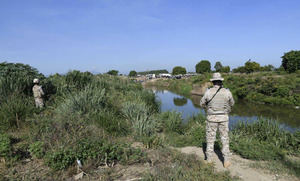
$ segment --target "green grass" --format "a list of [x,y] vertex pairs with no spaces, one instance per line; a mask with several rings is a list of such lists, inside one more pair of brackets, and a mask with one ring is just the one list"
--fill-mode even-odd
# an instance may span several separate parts
[[[300,86],[299,88],[300,81],[300,77],[299,73],[287,74],[279,75],[275,72],[259,72],[251,74],[222,74],[224,78],[224,86],[230,89],[234,96],[235,100],[241,99],[250,102],[269,104],[284,105],[300,105]],[[178,94],[183,95],[188,97],[191,95],[191,91],[194,85],[201,85],[208,81],[212,74],[203,74],[186,79],[176,80],[171,79],[167,80],[161,80],[153,82],[146,84],[150,86],[155,86],[167,89]]]
[[[196,180],[203,181],[224,181],[239,180],[236,178],[232,178],[228,172],[219,172],[219,173],[215,171],[212,165],[205,164],[203,161],[198,160],[196,155],[185,155],[175,151],[171,150],[162,150],[165,152],[161,156],[162,159],[158,161],[157,166],[155,168],[154,172],[146,175],[143,180],[148,181],[162,180],[169,181],[179,181],[183,180],[190,181]],[[171,164],[164,164],[169,163]]]
[[[0,157],[8,161],[0,169],[0,178],[19,180],[29,175],[22,175],[23,162],[29,158],[35,161],[40,161],[44,170],[41,175],[35,174],[35,178],[49,178],[54,175],[58,178],[69,178],[69,170],[76,169],[76,159],[80,159],[85,166],[92,164],[90,171],[104,165],[111,167],[116,164],[126,165],[137,164],[148,164],[150,157],[145,152],[159,150],[160,158],[167,158],[159,160],[155,167],[155,172],[146,174],[144,180],[233,180],[228,173],[216,173],[212,167],[197,160],[195,156],[188,156],[168,150],[165,145],[185,146],[192,145],[201,146],[205,145],[205,118],[200,115],[194,115],[186,125],[181,124],[182,119],[180,114],[175,112],[160,113],[160,104],[156,101],[154,93],[144,90],[142,86],[129,80],[107,75],[93,75],[87,72],[72,71],[65,75],[56,74],[46,78],[33,69],[31,75],[25,79],[29,82],[20,82],[25,73],[7,74],[0,79],[0,85],[11,85],[9,86],[0,86],[2,91],[5,95],[0,95]],[[233,144],[232,149],[237,153],[247,158],[262,160],[277,160],[281,157],[285,159],[287,155],[299,156],[299,133],[290,134],[283,132],[277,127],[266,122],[260,122],[249,125],[240,125],[233,132],[231,139]],[[41,76],[47,96],[45,109],[37,111],[34,107],[34,101],[30,92],[32,85],[30,76]],[[193,86],[188,82],[200,83],[208,79],[210,75],[204,75],[200,78],[195,76],[189,80],[173,80],[173,89],[181,89],[183,94],[188,94]],[[142,142],[145,146],[141,149],[130,146],[134,142]],[[285,162],[284,164],[297,171],[298,166],[293,163]],[[266,152],[257,153],[258,149],[270,150],[268,155]],[[12,84],[16,81],[17,85]]]

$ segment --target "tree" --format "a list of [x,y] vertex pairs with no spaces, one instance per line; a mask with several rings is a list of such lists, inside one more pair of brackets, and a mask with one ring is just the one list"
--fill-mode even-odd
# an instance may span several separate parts
[[287,71],[288,73],[292,73],[298,70],[300,70],[300,51],[291,51],[286,53],[285,52],[284,56],[280,57],[282,58],[282,65],[286,72]]
[[246,73],[246,70],[244,66],[239,66],[241,67],[238,67],[232,70],[234,73]]
[[120,71],[115,70],[111,70],[107,72],[107,74],[115,76],[119,74],[117,73]]
[[269,64],[270,65],[268,65],[261,67],[261,71],[274,71],[275,69],[275,67],[274,66]]
[[225,66],[221,68],[220,71],[220,72],[225,73],[229,73],[230,71],[230,67],[229,66]]
[[203,60],[199,62],[196,66],[196,71],[197,73],[201,73],[210,72],[211,70],[211,65],[209,61],[207,60]]
[[186,69],[185,68],[180,66],[176,66],[175,68],[174,66],[172,73],[173,75],[186,74]]
[[129,75],[130,77],[134,77],[137,76],[137,72],[133,70],[131,71],[130,71]]
[[32,93],[33,79],[36,78],[40,79],[40,81],[42,81],[46,78],[43,74],[39,73],[37,69],[32,67],[31,66],[19,63],[11,63],[3,62],[1,63],[0,64],[0,96],[6,97],[7,96],[13,93],[17,93],[18,94],[23,93],[27,95],[31,95]]
[[260,70],[260,64],[256,62],[250,60],[246,62],[245,65],[245,69],[246,73],[250,73],[255,72]]
[[220,72],[221,71],[223,67],[221,63],[222,62],[217,61],[214,67],[216,71],[216,72]]
[[161,69],[163,70],[153,70],[141,72],[138,72],[138,74],[143,75],[152,74],[156,74],[156,75],[164,73],[170,73],[165,69]]

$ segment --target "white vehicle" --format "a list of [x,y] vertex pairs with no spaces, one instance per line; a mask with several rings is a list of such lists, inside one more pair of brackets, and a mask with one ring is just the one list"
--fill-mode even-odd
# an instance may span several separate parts
[[171,78],[173,76],[170,74],[162,73],[164,74],[159,74],[160,77],[165,78]]

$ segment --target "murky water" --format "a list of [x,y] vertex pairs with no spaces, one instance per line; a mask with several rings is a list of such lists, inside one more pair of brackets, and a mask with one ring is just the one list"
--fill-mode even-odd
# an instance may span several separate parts
[[[278,121],[283,128],[289,131],[293,132],[300,129],[300,110],[292,107],[282,106],[273,106],[269,105],[253,104],[239,101],[235,105],[232,110],[230,117],[229,124],[231,128],[239,121],[247,121],[252,122],[256,120],[261,117]],[[159,90],[154,90],[157,97],[161,102],[161,111],[177,111],[182,112],[182,114],[184,121],[190,116],[194,114],[198,114],[200,111],[202,114],[206,114],[204,110],[200,108],[199,104],[201,97],[199,96],[192,96],[190,99],[176,94],[166,90],[157,91]]]

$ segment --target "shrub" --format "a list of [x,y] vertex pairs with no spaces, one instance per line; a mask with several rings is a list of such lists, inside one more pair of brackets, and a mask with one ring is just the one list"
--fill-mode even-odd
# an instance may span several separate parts
[[83,164],[88,160],[93,160],[96,165],[105,165],[110,166],[117,162],[121,162],[124,164],[131,164],[136,162],[140,162],[144,160],[145,154],[139,150],[131,148],[129,145],[116,143],[110,143],[103,140],[84,139],[79,141],[74,147],[62,148],[52,151],[48,152],[45,158],[47,165],[54,169],[54,170],[58,170],[65,169],[74,164],[77,159],[83,162]]

